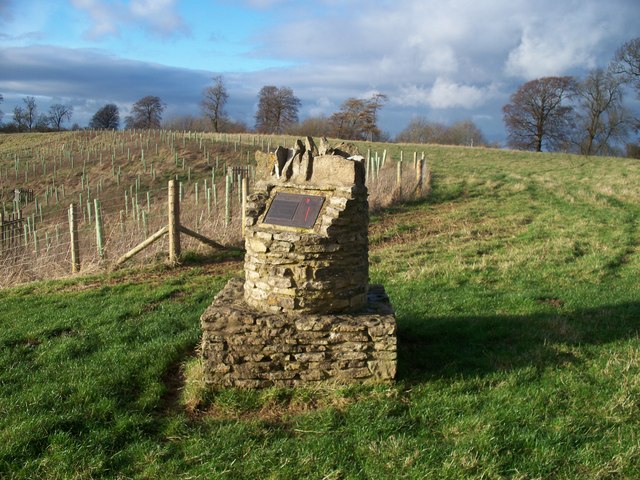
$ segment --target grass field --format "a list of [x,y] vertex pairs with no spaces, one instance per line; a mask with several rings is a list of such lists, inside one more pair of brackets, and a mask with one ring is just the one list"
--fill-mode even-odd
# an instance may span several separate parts
[[433,177],[429,199],[384,210],[372,217],[370,258],[372,282],[384,283],[397,313],[399,334],[399,377],[395,385],[284,390],[203,392],[197,383],[198,362],[193,353],[199,337],[199,316],[229,276],[242,270],[241,258],[194,258],[172,271],[160,266],[101,276],[32,284],[0,292],[0,478],[64,478],[393,479],[398,478],[583,479],[640,478],[640,161],[429,146],[425,148]]

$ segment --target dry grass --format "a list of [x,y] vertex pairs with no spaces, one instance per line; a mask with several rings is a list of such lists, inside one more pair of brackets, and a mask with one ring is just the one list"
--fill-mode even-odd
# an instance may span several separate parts
[[[224,245],[238,247],[242,245],[240,211],[237,180],[231,193],[231,215],[229,223],[225,220],[225,166],[244,165],[253,161],[253,152],[257,149],[292,144],[295,139],[284,137],[260,137],[248,135],[221,136],[168,132],[66,132],[58,134],[5,135],[0,137],[0,186],[6,193],[16,187],[33,189],[38,197],[39,209],[33,203],[24,207],[24,217],[29,216],[38,237],[37,255],[34,236],[31,232],[26,244],[0,257],[0,263],[6,273],[0,280],[0,288],[35,280],[70,276],[70,250],[66,206],[73,201],[78,206],[82,274],[92,274],[112,267],[117,259],[167,223],[167,179],[177,177],[183,188],[181,215],[182,224]],[[403,169],[401,187],[396,182],[396,161],[388,160],[376,176],[371,174],[369,203],[373,212],[407,200],[412,200],[428,194],[430,177],[428,172],[422,189],[417,189],[414,170],[410,161]],[[166,237],[131,259],[130,264],[138,265],[163,261],[167,255],[168,243]],[[98,255],[93,204],[86,205],[87,198],[100,200],[102,216],[103,256]],[[183,234],[182,251],[200,254],[210,251],[209,247]],[[141,211],[134,211],[132,198],[136,198]],[[211,194],[208,205],[206,201],[205,182]],[[212,173],[215,175],[216,199],[213,193]],[[147,218],[145,227],[142,211]]]

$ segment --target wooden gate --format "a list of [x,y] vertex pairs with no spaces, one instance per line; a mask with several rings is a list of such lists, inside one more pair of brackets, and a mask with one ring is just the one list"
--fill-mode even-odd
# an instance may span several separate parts
[[23,221],[22,212],[20,209],[19,211],[5,214],[4,212],[0,211],[0,254],[13,247],[19,245],[22,234],[23,226]]

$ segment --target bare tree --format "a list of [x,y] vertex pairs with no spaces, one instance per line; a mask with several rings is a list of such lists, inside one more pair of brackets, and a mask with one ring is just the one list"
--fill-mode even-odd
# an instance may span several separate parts
[[156,129],[161,127],[162,113],[166,107],[159,97],[155,96],[146,96],[135,102],[132,108],[132,115],[125,118],[125,124],[127,129]]
[[289,128],[287,133],[300,137],[310,136],[315,137],[324,137],[332,135],[332,126],[327,117],[323,116],[319,116],[317,117],[308,117],[296,125]]
[[25,118],[25,113],[24,108],[20,106],[15,106],[13,112],[13,123],[15,126],[17,131],[19,132],[26,129]]
[[377,112],[388,100],[388,96],[381,93],[375,93],[366,103],[364,131],[369,141],[375,141],[379,139],[381,133],[377,123]]
[[585,155],[600,155],[613,153],[612,144],[617,141],[623,141],[628,131],[630,117],[623,106],[622,81],[621,77],[599,68],[590,72],[584,81],[580,82],[578,90],[578,107],[576,141],[581,153]]
[[487,144],[486,140],[482,132],[472,120],[467,119],[453,123],[447,130],[445,138],[445,144],[453,145],[476,146],[482,146]]
[[263,86],[260,91],[258,97],[259,98],[258,107],[255,117],[256,122],[255,127],[257,132],[264,133],[282,133],[289,127],[298,122],[298,111],[301,104],[300,100],[295,96],[292,89],[288,87]]
[[377,112],[388,99],[386,95],[377,93],[368,99],[349,98],[342,103],[340,110],[331,115],[330,121],[333,127],[333,135],[339,138],[358,140],[375,140],[379,139],[381,133],[377,125]]
[[573,108],[565,102],[574,96],[576,89],[576,81],[571,77],[564,77],[546,77],[530,81],[521,86],[510,98],[510,103],[503,107],[504,120],[508,134],[507,143],[514,148],[540,152],[544,149],[556,150],[567,146],[573,127]]
[[613,73],[622,76],[625,80],[633,85],[640,96],[640,36],[627,42],[618,49],[611,64],[611,69]]
[[183,131],[206,132],[211,130],[211,125],[208,118],[201,116],[196,116],[185,114],[187,115],[179,115],[173,116],[167,119],[163,120],[162,125],[164,129],[171,130]]
[[339,111],[332,114],[330,118],[333,128],[332,136],[339,138],[359,140],[364,140],[365,127],[366,123],[367,106],[365,100],[352,97],[343,102]]
[[396,141],[406,143],[434,143],[443,144],[448,128],[446,125],[440,123],[428,121],[420,116],[411,120],[409,124],[396,136]]
[[51,117],[43,113],[39,113],[37,117],[33,129],[39,132],[46,132],[51,130]]
[[[623,79],[624,82],[630,85],[635,89],[637,97],[640,98],[640,36],[623,44],[617,51],[611,64],[610,69],[614,74]],[[636,130],[640,130],[640,119],[636,118],[634,122]]]
[[224,108],[229,96],[222,77],[223,76],[219,75],[213,78],[213,85],[206,88],[203,93],[203,98],[201,105],[205,116],[210,119],[214,131],[219,133],[221,120],[226,118]]
[[456,145],[477,146],[482,146],[487,144],[483,134],[474,122],[470,120],[464,120],[456,122],[452,126],[447,126],[441,123],[428,121],[423,118],[415,118],[396,137],[396,141],[407,143],[427,143]]
[[30,132],[36,124],[37,120],[37,105],[34,97],[30,96],[26,96],[23,100],[25,107],[23,111],[24,124]]
[[120,118],[118,106],[114,104],[106,104],[94,114],[89,124],[89,128],[100,130],[118,130],[120,123]]
[[58,131],[60,131],[62,127],[62,123],[65,121],[70,121],[73,113],[73,108],[71,105],[57,104],[50,105],[49,112],[49,118],[51,126]]

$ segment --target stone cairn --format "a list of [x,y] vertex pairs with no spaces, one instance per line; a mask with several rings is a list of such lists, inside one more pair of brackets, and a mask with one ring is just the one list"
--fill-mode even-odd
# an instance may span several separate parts
[[368,284],[368,208],[364,161],[353,145],[343,144],[331,148],[324,138],[318,147],[309,136],[304,144],[300,139],[292,150],[280,147],[272,154],[256,152],[258,182],[254,192],[248,197],[245,212],[245,279],[231,279],[200,318],[203,332],[201,350],[206,382],[219,387],[260,388],[271,386],[288,387],[331,381],[342,383],[390,381],[395,377],[397,358],[396,322],[394,313],[383,287]]

